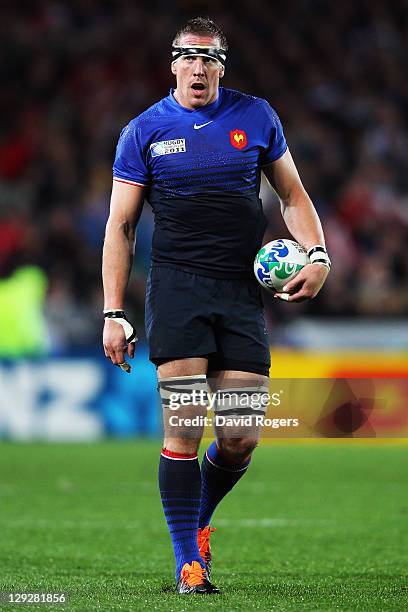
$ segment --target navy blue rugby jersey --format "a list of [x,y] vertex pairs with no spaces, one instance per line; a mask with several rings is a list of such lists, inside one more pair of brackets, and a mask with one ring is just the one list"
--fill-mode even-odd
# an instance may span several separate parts
[[215,102],[195,110],[186,109],[176,101],[171,90],[169,95],[132,120],[121,132],[113,168],[115,180],[147,187],[146,197],[152,206],[155,219],[152,249],[152,264],[169,266],[217,278],[245,278],[251,276],[254,257],[261,245],[266,226],[266,221],[259,196],[261,167],[280,158],[286,150],[287,146],[280,121],[276,113],[265,100],[229,89],[219,88],[219,96]]

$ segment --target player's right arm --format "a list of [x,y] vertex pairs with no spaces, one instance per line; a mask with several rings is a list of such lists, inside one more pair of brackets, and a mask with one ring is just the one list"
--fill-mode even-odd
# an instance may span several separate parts
[[[113,180],[109,217],[107,223],[103,250],[102,267],[102,273],[104,293],[104,310],[124,310],[125,294],[131,269],[135,245],[136,231],[136,226],[143,208],[144,186]],[[112,319],[105,319],[103,342],[106,357],[110,358],[113,364],[120,364],[124,362],[125,334],[123,328]],[[127,351],[129,356],[133,358],[135,343],[130,341]]]

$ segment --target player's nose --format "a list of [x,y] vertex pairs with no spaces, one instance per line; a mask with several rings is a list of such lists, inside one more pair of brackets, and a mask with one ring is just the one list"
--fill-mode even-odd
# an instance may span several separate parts
[[202,58],[200,57],[195,58],[193,69],[194,68],[193,72],[194,76],[201,76],[205,74],[204,67],[204,63]]

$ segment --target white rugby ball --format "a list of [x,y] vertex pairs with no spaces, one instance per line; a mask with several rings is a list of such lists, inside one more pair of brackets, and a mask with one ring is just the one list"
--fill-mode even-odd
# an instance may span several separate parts
[[287,239],[278,239],[265,244],[259,251],[254,262],[254,269],[255,277],[264,289],[274,292],[281,292],[288,281],[295,277],[304,266],[310,263],[306,250],[297,242]]

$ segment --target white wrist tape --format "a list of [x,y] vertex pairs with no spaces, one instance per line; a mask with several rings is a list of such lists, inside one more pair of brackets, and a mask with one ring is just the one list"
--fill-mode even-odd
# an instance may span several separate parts
[[137,342],[138,338],[137,333],[134,327],[127,319],[124,311],[120,310],[105,310],[104,313],[104,318],[112,319],[112,320],[121,325],[125,333],[125,338],[127,342]]
[[320,264],[325,265],[329,270],[331,266],[331,261],[328,255],[327,251],[325,247],[321,245],[315,245],[308,250],[307,253],[312,264]]

